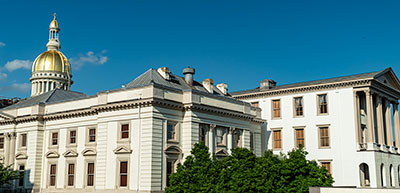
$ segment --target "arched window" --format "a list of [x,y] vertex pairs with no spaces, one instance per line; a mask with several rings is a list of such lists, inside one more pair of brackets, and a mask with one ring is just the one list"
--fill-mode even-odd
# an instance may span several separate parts
[[394,174],[393,165],[390,165],[389,170],[390,174],[389,178],[390,180],[390,186],[394,187],[395,186],[394,181]]
[[382,187],[386,187],[386,175],[384,165],[382,162],[380,169],[381,177],[381,185]]
[[370,185],[369,168],[367,164],[365,163],[363,163],[359,165],[360,175],[360,183],[361,187],[371,186]]

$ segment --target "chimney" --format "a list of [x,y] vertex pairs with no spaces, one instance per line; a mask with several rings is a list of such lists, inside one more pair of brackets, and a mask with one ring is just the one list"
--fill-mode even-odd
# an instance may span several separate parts
[[193,84],[193,75],[195,74],[195,70],[194,68],[190,68],[190,66],[187,66],[189,67],[183,69],[183,72],[186,83],[190,85],[191,87]]
[[221,83],[217,85],[217,87],[225,96],[227,93],[227,89],[228,91],[227,84],[223,83]]
[[207,79],[203,80],[203,86],[209,93],[213,93],[213,79]]
[[262,80],[260,83],[260,89],[270,89],[275,87],[276,86],[276,82],[272,80],[264,79],[266,80]]
[[169,80],[170,80],[170,71],[168,67],[161,67],[160,69],[159,67],[157,71],[164,79]]

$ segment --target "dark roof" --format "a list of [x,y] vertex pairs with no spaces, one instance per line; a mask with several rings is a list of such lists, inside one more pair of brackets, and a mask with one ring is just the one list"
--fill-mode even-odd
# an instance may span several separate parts
[[326,79],[310,81],[297,83],[282,85],[277,86],[273,88],[267,89],[262,89],[258,88],[254,89],[239,91],[233,92],[229,94],[233,95],[238,95],[261,92],[278,90],[285,89],[300,87],[309,86],[315,85],[332,83],[346,81],[350,81],[362,79],[372,79],[378,75],[385,72],[389,70],[391,70],[391,68],[387,68],[387,69],[380,71],[365,73],[347,76],[344,76]]
[[[167,80],[162,77],[157,71],[157,70],[151,68],[147,71],[129,83],[127,84],[125,88],[134,88],[147,86],[152,84],[156,84],[171,88],[176,89],[183,91],[190,90],[195,90],[208,93],[208,91],[204,88],[202,84],[196,81],[193,81],[193,87],[188,84],[187,84],[183,77],[178,76],[171,73],[170,74],[170,80]],[[213,87],[213,93],[214,95],[218,95],[225,96],[219,89],[214,86]]]
[[46,104],[56,103],[59,102],[63,102],[77,99],[86,98],[87,96],[86,94],[78,92],[63,90],[58,88],[53,90],[31,98],[26,100],[22,100],[19,102],[15,104],[2,109],[2,110],[6,109],[10,109],[23,107],[35,105],[43,103]]

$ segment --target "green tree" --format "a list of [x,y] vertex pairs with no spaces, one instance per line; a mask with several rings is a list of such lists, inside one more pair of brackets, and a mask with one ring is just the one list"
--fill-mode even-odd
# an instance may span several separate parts
[[179,164],[176,173],[170,176],[170,186],[166,189],[166,193],[177,192],[272,192],[280,193],[286,192],[308,192],[308,188],[314,186],[332,186],[333,180],[325,168],[320,167],[315,161],[310,161],[306,160],[307,153],[301,148],[293,150],[286,155],[276,155],[269,151],[265,152],[264,157],[257,157],[250,150],[243,148],[239,148],[233,149],[231,155],[220,160],[210,156],[208,149],[203,143],[196,144],[191,151],[192,155],[188,156],[183,164]]
[[11,184],[12,180],[19,179],[22,177],[21,172],[19,171],[12,170],[12,165],[6,166],[2,164],[0,164],[0,187],[2,187],[7,184]]

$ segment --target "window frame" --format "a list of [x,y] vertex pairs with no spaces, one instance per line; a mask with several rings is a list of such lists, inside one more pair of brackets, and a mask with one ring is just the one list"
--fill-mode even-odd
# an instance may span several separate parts
[[[25,171],[26,167],[25,168],[26,164],[24,163],[18,163],[18,170],[20,173],[22,177],[18,179],[17,184],[16,182],[17,187],[25,187],[25,181],[26,177],[25,173],[26,175]],[[21,170],[21,165],[24,168],[22,169]],[[21,184],[22,181],[22,186]]]
[[[320,93],[316,95],[317,109],[317,115],[320,116],[329,115],[329,102],[328,93]],[[320,96],[322,96],[325,95],[326,97],[326,113],[321,113],[320,103],[319,100]]]
[[[85,169],[84,178],[84,182],[83,186],[86,188],[90,188],[94,189],[96,184],[96,162],[97,161],[89,159],[91,160],[85,160]],[[89,181],[89,164],[93,164],[93,173],[91,174],[93,177],[93,183],[92,185],[88,185]]]
[[[215,137],[215,143],[217,147],[226,147],[227,145],[227,141],[226,143],[227,137],[228,128],[219,126],[216,126],[215,129],[215,134],[214,139]],[[222,130],[223,131],[223,135],[222,136],[218,136],[218,130]],[[222,143],[218,143],[218,138],[221,137],[222,137],[221,142]]]
[[2,139],[2,143],[1,141],[0,144],[1,144],[0,151],[4,151],[5,143],[5,137],[4,133],[1,133],[0,135],[0,139]]
[[[331,141],[330,128],[330,124],[325,124],[327,125],[317,125],[318,131],[318,145],[319,149],[330,149],[331,147]],[[322,146],[321,129],[322,128],[327,128],[328,138],[328,144],[329,142],[328,146]]]
[[[130,140],[131,136],[131,123],[129,122],[122,122],[120,123],[119,124],[119,137],[118,139],[122,141]],[[128,137],[124,138],[123,137],[123,133],[127,133],[122,131],[124,130],[122,130],[124,125],[127,125],[128,127],[127,134],[128,132]]]
[[[293,98],[293,117],[295,118],[299,118],[304,117],[305,112],[304,97],[302,96],[296,96],[294,97]],[[302,113],[303,114],[299,115],[297,113],[296,99],[300,98],[301,98],[301,105],[302,103],[301,109]]]
[[[272,149],[275,150],[282,150],[283,146],[282,131],[284,129],[280,128],[273,128],[271,129],[272,133]],[[280,147],[276,147],[275,142],[275,132],[279,132],[278,131],[280,132]]]
[[[179,141],[180,134],[179,131],[180,130],[180,126],[179,122],[175,121],[173,121],[167,120],[166,127],[166,138],[168,143],[179,143],[180,139]],[[170,126],[168,125],[173,125],[174,130],[173,137],[174,138],[170,139],[168,138],[169,132],[168,127]]]
[[[65,175],[66,173],[65,183],[65,187],[70,188],[71,188],[75,187],[76,183],[76,175],[77,171],[76,167],[77,165],[75,161],[68,161],[66,162],[66,166],[65,170],[66,168]],[[69,178],[71,174],[69,172],[69,167],[72,163],[74,166],[73,175],[72,173],[73,179],[73,185],[69,185]]]
[[[65,143],[69,146],[77,146],[78,140],[78,129],[74,128],[72,129],[68,129],[67,132],[67,141],[66,139],[67,143]],[[75,132],[75,136],[74,137],[75,143],[71,143],[71,132],[75,131],[73,132]]]
[[[60,133],[57,129],[57,131],[51,131],[50,134],[50,145],[48,146],[53,147],[58,147],[59,143],[59,137]],[[58,143],[54,144],[53,143],[53,139],[54,141],[53,136],[55,134],[57,134],[57,140],[56,142]]]
[[297,143],[298,141],[297,130],[303,130],[303,147],[305,150],[306,146],[306,137],[305,130],[305,126],[297,126],[292,128],[294,128],[294,142],[295,148],[299,148],[299,144]]
[[[271,119],[273,120],[277,120],[282,119],[282,108],[281,99],[271,99]],[[275,116],[275,112],[274,101],[279,101],[279,117],[277,117]]]
[[[56,188],[57,186],[57,174],[58,166],[56,165],[59,165],[55,162],[50,162],[48,165],[48,187],[52,188]],[[52,166],[55,165],[55,173],[56,174],[52,174],[51,169],[52,171]],[[52,176],[54,175],[54,185],[52,185]]]
[[[28,137],[27,133],[20,133],[19,136],[20,136],[19,141],[19,148],[22,149],[27,149],[28,141]],[[25,142],[24,141],[24,136],[25,138]],[[23,143],[24,143],[26,144],[24,146]]]
[[[93,145],[97,143],[97,136],[98,134],[97,127],[93,126],[89,126],[88,128],[87,126],[86,133],[87,133],[86,140],[86,144],[89,145]],[[92,129],[94,129],[95,130],[94,141],[90,141],[90,136],[91,138],[90,131]]]
[[204,130],[204,142],[207,147],[208,147],[209,136],[210,126],[208,124],[204,124],[200,123],[199,126],[199,142],[201,142],[201,131]]
[[329,174],[333,176],[332,164],[333,160],[331,159],[320,159],[322,160],[318,160],[319,165],[322,167],[324,167],[323,164],[325,163],[329,163],[329,169],[325,167],[328,171]]

